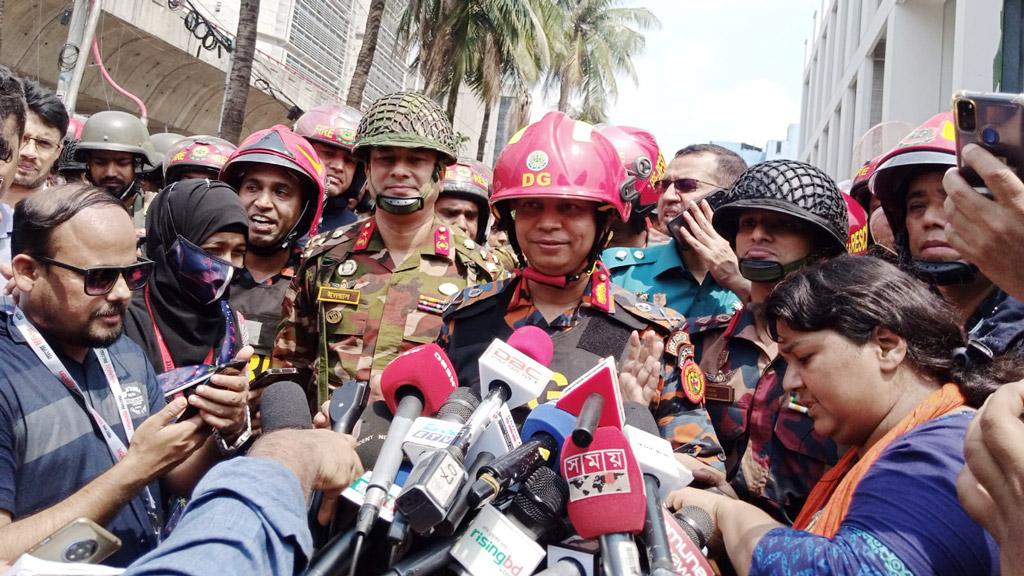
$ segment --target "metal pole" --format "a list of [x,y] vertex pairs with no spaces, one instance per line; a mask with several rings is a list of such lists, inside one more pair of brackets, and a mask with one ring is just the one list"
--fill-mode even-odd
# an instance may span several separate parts
[[78,93],[89,59],[89,55],[102,9],[102,0],[91,0],[92,8],[88,15],[80,46],[79,55],[68,90],[65,102],[69,115],[73,115],[77,101]]
[[59,65],[59,72],[57,82],[56,95],[59,100],[66,102],[69,89],[71,85],[74,70],[81,58],[88,58],[88,49],[82,50],[81,43],[85,28],[88,6],[88,0],[75,0],[72,15],[69,23],[67,41],[61,51],[62,58],[65,50],[76,50],[76,55],[73,67],[65,68]]

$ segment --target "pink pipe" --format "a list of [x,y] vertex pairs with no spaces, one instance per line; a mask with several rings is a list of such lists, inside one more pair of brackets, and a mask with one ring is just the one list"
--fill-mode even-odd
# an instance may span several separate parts
[[105,81],[109,84],[119,93],[130,99],[137,104],[140,110],[140,118],[144,124],[148,124],[148,109],[142,100],[132,93],[123,88],[110,76],[103,63],[98,45],[98,41],[94,37],[92,45],[92,54],[95,61],[99,68],[101,74]]

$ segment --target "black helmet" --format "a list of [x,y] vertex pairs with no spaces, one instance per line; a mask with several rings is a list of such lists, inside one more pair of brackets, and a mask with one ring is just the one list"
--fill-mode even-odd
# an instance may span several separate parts
[[791,160],[772,160],[755,164],[743,172],[727,193],[721,204],[714,212],[713,223],[715,230],[734,245],[741,213],[748,209],[768,210],[792,216],[811,226],[816,233],[817,248],[810,257],[785,265],[760,261],[741,262],[741,271],[748,279],[765,282],[779,280],[791,271],[818,257],[831,257],[845,252],[848,238],[848,216],[846,204],[835,182],[821,170],[807,163]]

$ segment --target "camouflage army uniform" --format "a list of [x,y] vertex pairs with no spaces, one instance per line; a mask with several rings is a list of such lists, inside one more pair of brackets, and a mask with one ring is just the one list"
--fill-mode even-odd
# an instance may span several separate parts
[[[494,338],[506,339],[516,328],[527,325],[537,326],[552,336],[554,354],[550,367],[556,375],[542,397],[544,401],[553,401],[561,397],[561,389],[589,370],[603,357],[613,356],[620,364],[625,354],[630,333],[637,330],[641,335],[652,329],[666,341],[661,384],[652,408],[662,434],[677,451],[695,456],[718,468],[722,467],[721,451],[704,408],[686,397],[677,365],[692,359],[692,347],[685,332],[681,330],[683,318],[671,309],[638,301],[634,295],[608,281],[593,280],[588,286],[580,304],[570,307],[549,323],[532,303],[527,285],[519,275],[512,278],[467,289],[454,299],[445,314],[444,325],[438,340],[457,369],[460,385],[477,387],[479,380],[477,360]],[[611,298],[595,298],[595,294],[610,294]]]
[[815,432],[809,416],[788,407],[790,396],[782,388],[787,363],[778,355],[778,345],[766,335],[758,335],[750,308],[746,307],[735,313],[704,317],[689,321],[687,328],[696,348],[696,358],[707,379],[706,404],[716,434],[725,451],[728,480],[741,499],[753,503],[783,522],[790,523],[795,519],[811,489],[829,466],[837,461],[837,446],[832,440]]
[[431,238],[397,266],[393,261],[372,218],[314,237],[307,246],[304,260],[285,296],[281,324],[275,341],[272,366],[293,366],[313,375],[306,390],[312,408],[327,399],[331,389],[348,379],[369,380],[401,352],[417,345],[434,341],[441,326],[441,314],[444,302],[467,286],[496,279],[503,273],[489,250],[478,246],[455,228],[449,227],[435,217]]

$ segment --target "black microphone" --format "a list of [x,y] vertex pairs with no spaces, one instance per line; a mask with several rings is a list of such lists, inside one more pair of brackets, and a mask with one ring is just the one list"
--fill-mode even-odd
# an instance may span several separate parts
[[445,538],[434,543],[428,547],[395,563],[390,569],[380,576],[427,576],[435,573],[445,568],[451,561],[450,552],[453,542],[451,538]]
[[714,533],[715,528],[714,521],[706,511],[698,506],[689,505],[682,508],[672,516],[679,522],[682,529],[699,548],[704,549],[707,545],[708,541]]
[[340,433],[351,434],[366,406],[369,395],[369,382],[352,380],[344,383],[333,391],[331,396],[328,410],[333,430]]
[[572,440],[577,446],[585,448],[592,442],[594,432],[598,426],[604,407],[604,399],[599,393],[591,393],[586,399],[577,418],[576,426],[572,433]]
[[289,381],[280,381],[269,386],[265,389],[260,401],[261,421],[262,430],[264,434],[283,429],[312,429],[312,424],[305,392],[297,383]]
[[713,519],[702,509],[695,506],[686,506],[674,515],[670,515],[666,509],[663,517],[669,540],[674,573],[686,575],[712,574],[712,567],[704,556],[702,550],[714,532]]
[[477,508],[505,490],[512,484],[531,474],[546,464],[558,448],[551,437],[538,435],[535,439],[525,442],[504,456],[482,467],[476,481],[472,483],[467,498],[470,507]]
[[544,556],[544,549],[536,542],[545,540],[559,529],[569,490],[564,480],[552,469],[543,466],[532,473],[525,481],[504,514],[491,506],[485,506],[452,548],[451,555],[473,576],[492,575],[499,565],[506,574],[531,574]]

